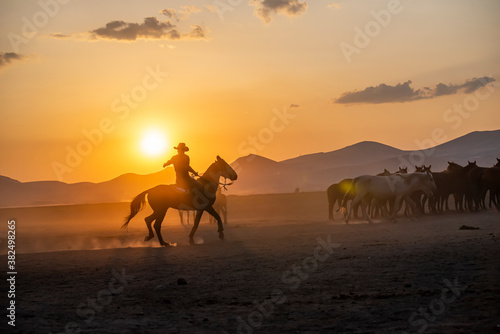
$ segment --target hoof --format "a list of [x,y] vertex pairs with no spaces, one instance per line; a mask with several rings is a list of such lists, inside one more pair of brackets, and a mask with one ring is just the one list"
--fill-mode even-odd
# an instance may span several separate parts
[[161,244],[162,246],[167,248],[173,246],[169,243],[165,242]]
[[219,238],[220,240],[224,240],[225,237],[223,232],[219,232]]
[[154,236],[149,236],[149,235],[145,237],[144,241],[146,242],[152,239],[153,237]]

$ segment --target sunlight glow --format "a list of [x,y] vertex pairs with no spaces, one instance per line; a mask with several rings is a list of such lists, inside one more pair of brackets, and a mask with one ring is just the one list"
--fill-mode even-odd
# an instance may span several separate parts
[[147,130],[142,137],[140,144],[141,151],[145,154],[149,156],[158,156],[165,153],[167,148],[168,142],[167,138],[164,133],[158,130]]

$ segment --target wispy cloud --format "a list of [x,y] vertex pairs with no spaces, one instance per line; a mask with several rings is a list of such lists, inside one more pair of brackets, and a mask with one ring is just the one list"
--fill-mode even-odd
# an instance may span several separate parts
[[328,7],[326,8],[338,10],[341,9],[341,5],[337,3],[332,3],[326,6]]
[[10,64],[14,61],[17,61],[22,60],[27,57],[18,53],[12,52],[0,52],[0,68],[2,68]]
[[62,39],[72,38],[74,36],[71,34],[67,35],[69,34],[56,33],[52,33],[54,34],[50,34],[49,37],[53,38]]
[[188,5],[184,6],[180,6],[182,7],[178,10],[170,8],[164,9],[159,12],[164,15],[170,19],[177,21],[177,22],[183,20],[187,19],[192,13],[198,13],[202,11],[202,9],[193,5]]
[[90,31],[91,37],[94,39],[98,38],[119,40],[132,41],[139,39],[165,39],[169,40],[190,39],[205,39],[205,33],[201,27],[197,25],[192,27],[193,30],[187,33],[181,34],[169,20],[165,21],[160,21],[155,17],[146,17],[143,23],[130,23],[122,21],[112,21],[108,23],[103,27]]
[[298,16],[304,13],[307,9],[308,3],[298,0],[251,0],[251,4],[256,7],[255,12],[257,16],[261,18],[264,22],[269,23],[274,15],[281,14],[279,13],[289,16]]
[[411,87],[411,81],[409,80],[403,83],[399,83],[394,86],[388,85],[383,83],[377,86],[371,86],[359,91],[347,92],[342,94],[339,98],[330,100],[332,103],[345,104],[376,104],[397,102],[395,103],[409,102],[424,99],[428,99],[446,95],[456,94],[461,92],[466,93],[471,93],[488,84],[496,80],[491,77],[472,78],[461,84],[447,84],[439,83],[433,88],[426,87],[419,89],[415,89]]

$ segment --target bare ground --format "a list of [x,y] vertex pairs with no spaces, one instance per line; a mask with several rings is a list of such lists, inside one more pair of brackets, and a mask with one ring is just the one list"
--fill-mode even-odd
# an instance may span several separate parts
[[[346,225],[337,220],[334,224],[325,222],[326,205],[319,194],[233,197],[230,201],[230,223],[226,228],[226,241],[217,240],[216,226],[203,222],[197,233],[198,245],[190,246],[186,242],[189,229],[178,225],[175,214],[169,216],[163,228],[166,241],[178,243],[176,247],[160,248],[156,239],[143,244],[146,228],[141,218],[134,219],[128,232],[119,230],[121,217],[125,215],[127,205],[118,204],[87,207],[0,209],[1,218],[16,218],[20,253],[16,259],[16,328],[7,327],[5,317],[1,326],[18,333],[314,333],[498,333],[500,322],[500,260],[500,213],[491,210],[478,213],[426,216],[416,220],[399,218],[397,224],[380,221],[372,225],[362,222]],[[480,230],[459,230],[460,225],[479,226]],[[99,221],[104,214],[109,224]],[[81,223],[82,219],[90,221],[84,228]],[[72,215],[78,224],[71,224]]]

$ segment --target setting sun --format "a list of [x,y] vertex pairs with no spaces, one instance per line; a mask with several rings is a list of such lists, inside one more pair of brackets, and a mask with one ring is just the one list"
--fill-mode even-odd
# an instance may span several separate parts
[[165,153],[167,147],[168,141],[164,133],[158,130],[149,130],[144,133],[141,139],[140,145],[141,151],[145,154],[149,156],[158,156]]

